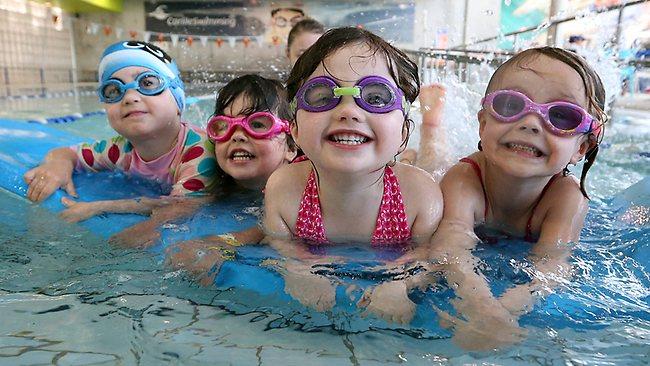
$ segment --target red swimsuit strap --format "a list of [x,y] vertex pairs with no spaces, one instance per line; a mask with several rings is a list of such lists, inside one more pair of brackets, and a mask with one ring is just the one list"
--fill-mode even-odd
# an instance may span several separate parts
[[296,237],[319,243],[327,243],[318,193],[318,186],[313,168],[310,172],[300,204],[297,217],[294,232]]
[[547,191],[554,181],[559,177],[561,173],[559,173],[552,176],[551,178],[544,187],[542,191],[533,208],[526,225],[526,229],[525,240],[529,242],[534,242],[536,241],[532,234],[532,220],[536,209],[538,205],[541,201]]
[[407,217],[402,195],[398,180],[391,167],[386,166],[383,179],[384,187],[382,199],[377,217],[375,229],[372,236],[371,243],[374,245],[382,245],[403,243],[408,242],[411,238],[411,232]]
[[482,172],[480,167],[478,163],[469,157],[467,157],[460,159],[460,163],[461,162],[467,163],[471,165],[478,178],[480,182],[483,193],[484,199],[484,221],[487,222],[487,216],[489,208],[489,201],[488,201],[485,187],[482,176]]

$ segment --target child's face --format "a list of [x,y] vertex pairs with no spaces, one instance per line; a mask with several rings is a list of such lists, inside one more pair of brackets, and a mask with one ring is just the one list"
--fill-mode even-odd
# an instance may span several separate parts
[[[343,96],[338,105],[333,109],[321,112],[309,112],[301,109],[297,111],[296,122],[292,127],[292,133],[297,143],[309,158],[317,167],[350,173],[367,173],[378,170],[394,159],[403,141],[404,116],[399,109],[386,113],[370,113],[357,105],[352,96]],[[337,51],[325,59],[308,79],[320,76],[330,76],[338,82],[341,87],[352,87],[363,77],[373,75],[381,76],[395,85],[386,63],[383,57],[374,57],[366,44],[347,46]]]
[[320,38],[321,34],[317,33],[306,32],[302,32],[295,37],[291,45],[287,51],[287,55],[290,61],[291,67],[295,64],[298,58],[312,45]]
[[[121,135],[131,140],[140,140],[150,138],[156,138],[166,131],[177,131],[177,126],[180,121],[180,114],[174,98],[169,89],[165,89],[160,95],[144,96],[134,89],[129,89],[118,103],[103,103],[111,127]],[[116,71],[110,78],[118,79],[124,83],[128,83],[132,81],[140,74],[151,70],[147,68],[135,66],[131,66]]]
[[[227,141],[215,144],[215,154],[219,165],[224,172],[232,177],[242,186],[253,189],[259,189],[263,188],[271,174],[279,167],[291,161],[296,155],[296,151],[290,151],[286,142],[287,135],[283,132],[269,139],[256,139],[249,136],[241,127],[237,126],[232,136]],[[243,111],[249,108],[249,103],[245,95],[240,95],[229,105],[224,110],[225,115],[231,117],[244,117]]]
[[[488,162],[497,165],[506,173],[519,177],[550,176],[560,172],[569,163],[577,163],[586,152],[589,145],[587,136],[583,134],[572,136],[556,136],[548,130],[542,117],[533,113],[526,115],[519,120],[511,123],[499,122],[485,110],[479,111],[480,133],[482,148]],[[526,60],[522,67],[513,64],[503,72],[494,90],[515,90],[521,92],[537,103],[547,103],[555,101],[567,101],[578,105],[587,110],[587,98],[582,79],[574,69],[562,62],[544,55],[540,55],[534,59]]]

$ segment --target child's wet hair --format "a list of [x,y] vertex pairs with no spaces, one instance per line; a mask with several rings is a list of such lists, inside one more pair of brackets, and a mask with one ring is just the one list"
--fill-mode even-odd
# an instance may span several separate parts
[[[342,27],[328,30],[308,49],[301,55],[292,69],[287,81],[287,91],[289,100],[293,100],[298,90],[316,69],[325,59],[344,47],[362,44],[368,46],[372,57],[384,57],[390,74],[396,84],[404,93],[407,100],[411,103],[415,100],[419,93],[420,83],[417,64],[408,58],[406,54],[378,36],[366,30],[355,27]],[[403,147],[408,141],[408,137],[412,128],[413,121],[407,117],[404,122],[407,134]]]
[[495,90],[505,71],[512,67],[526,68],[526,62],[542,55],[562,62],[566,64],[576,71],[582,80],[588,102],[587,111],[594,117],[598,119],[600,126],[600,131],[597,137],[590,132],[597,140],[595,146],[589,149],[585,155],[585,162],[581,173],[580,184],[580,190],[585,197],[589,199],[585,187],[585,179],[588,171],[594,163],[599,150],[599,144],[604,135],[604,125],[607,121],[607,116],[605,112],[605,102],[606,98],[604,86],[599,76],[583,57],[571,51],[559,48],[549,46],[527,49],[517,54],[498,67],[491,77],[486,90],[486,95]]
[[287,42],[287,49],[289,49],[294,41],[296,37],[303,33],[307,33],[322,34],[325,32],[325,28],[323,24],[314,19],[310,18],[305,18],[294,25],[290,31],[288,35]]

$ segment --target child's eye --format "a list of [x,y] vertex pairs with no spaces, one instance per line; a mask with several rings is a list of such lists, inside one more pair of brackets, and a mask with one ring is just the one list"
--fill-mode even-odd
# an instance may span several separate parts
[[120,88],[115,85],[110,85],[106,86],[102,91],[103,96],[108,99],[113,99],[119,97],[120,93]]
[[155,76],[148,76],[140,80],[139,84],[141,88],[148,89],[150,90],[158,88],[160,84],[160,80]]
[[273,121],[263,117],[259,117],[254,120],[250,121],[249,122],[249,127],[255,131],[259,132],[263,132],[269,130],[273,124]]
[[384,106],[385,102],[381,94],[370,94],[365,97],[366,102],[374,106]]
[[378,83],[374,84],[366,85],[362,90],[362,97],[365,102],[373,106],[382,107],[390,104],[393,99],[393,95],[386,85],[381,84]]

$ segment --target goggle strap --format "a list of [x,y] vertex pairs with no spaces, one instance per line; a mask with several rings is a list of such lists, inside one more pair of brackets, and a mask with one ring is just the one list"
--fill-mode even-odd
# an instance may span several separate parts
[[297,98],[293,97],[295,98],[290,102],[289,107],[290,111],[292,115],[296,113],[297,109]]
[[402,109],[404,113],[405,116],[407,116],[410,110],[410,108],[411,104],[406,100],[405,96],[402,96]]
[[357,86],[353,86],[355,87],[337,87],[333,88],[333,93],[335,97],[348,96],[352,96],[356,98],[358,98],[361,94],[361,89]]

